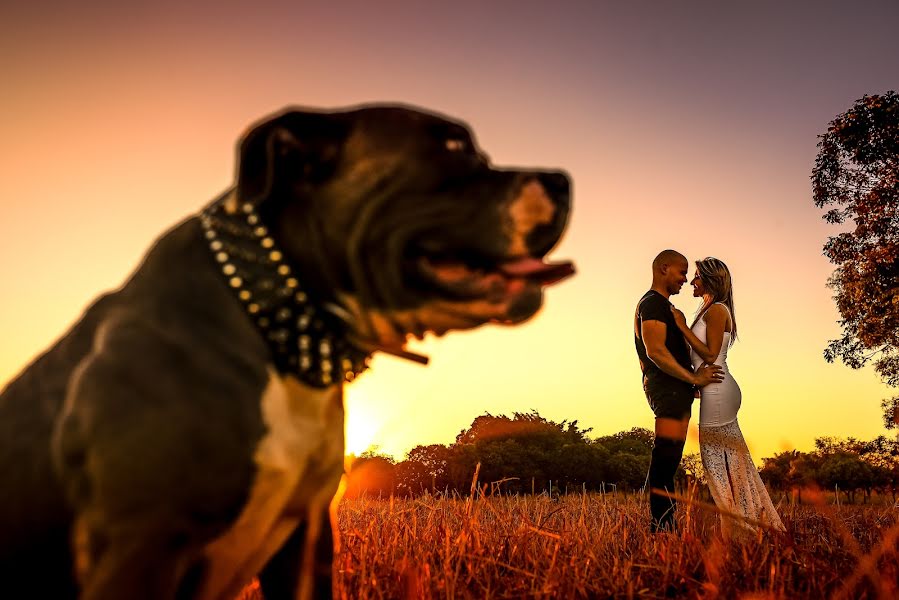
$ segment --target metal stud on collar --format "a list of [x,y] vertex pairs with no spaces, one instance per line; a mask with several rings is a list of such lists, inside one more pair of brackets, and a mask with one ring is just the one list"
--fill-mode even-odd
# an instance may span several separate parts
[[369,354],[350,344],[346,337],[346,326],[342,321],[313,303],[265,225],[251,203],[243,203],[235,214],[224,209],[222,198],[207,207],[199,216],[204,236],[214,261],[228,286],[235,294],[269,346],[279,371],[294,373],[307,384],[322,388],[340,381],[351,381],[367,368]]

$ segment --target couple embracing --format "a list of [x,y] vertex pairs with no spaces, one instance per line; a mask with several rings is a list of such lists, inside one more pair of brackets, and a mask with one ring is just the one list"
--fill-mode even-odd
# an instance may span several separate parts
[[652,263],[652,288],[639,300],[634,321],[635,342],[643,377],[643,387],[655,417],[655,436],[648,476],[652,532],[675,530],[674,477],[682,456],[693,399],[700,396],[699,438],[702,461],[712,496],[722,515],[722,529],[726,536],[754,530],[757,524],[783,531],[782,523],[759,476],[737,422],[737,413],[741,404],[741,390],[726,365],[727,352],[737,335],[731,275],[726,265],[715,257],[698,260],[692,281],[693,295],[702,301],[692,325],[688,327],[684,314],[670,303],[669,296],[679,293],[687,278],[689,263],[683,255],[673,250],[664,250]]

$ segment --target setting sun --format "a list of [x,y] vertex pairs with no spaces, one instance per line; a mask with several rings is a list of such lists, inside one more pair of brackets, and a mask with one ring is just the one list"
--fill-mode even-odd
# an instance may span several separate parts
[[345,423],[345,454],[357,456],[376,445],[375,440],[383,424],[371,415],[366,406],[348,399]]

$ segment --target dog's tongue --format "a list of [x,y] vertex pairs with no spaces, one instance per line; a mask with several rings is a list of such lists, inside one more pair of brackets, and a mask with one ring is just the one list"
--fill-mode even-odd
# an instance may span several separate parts
[[524,278],[538,281],[544,285],[550,285],[558,282],[576,273],[572,261],[563,261],[551,263],[531,257],[525,257],[503,263],[499,267],[499,271],[506,276],[514,278]]

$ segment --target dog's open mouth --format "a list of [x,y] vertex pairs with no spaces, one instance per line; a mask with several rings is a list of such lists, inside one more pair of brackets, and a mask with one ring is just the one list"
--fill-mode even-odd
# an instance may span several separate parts
[[559,261],[551,262],[544,259],[527,256],[521,256],[498,261],[492,266],[466,261],[420,259],[419,264],[422,273],[434,284],[450,295],[458,299],[477,299],[484,298],[493,303],[498,304],[532,286],[546,287],[557,283],[576,273],[572,261]]
[[545,260],[531,257],[524,257],[501,263],[497,270],[508,278],[522,278],[537,283],[542,286],[548,286],[559,282],[575,273],[574,264],[570,261],[549,262]]

